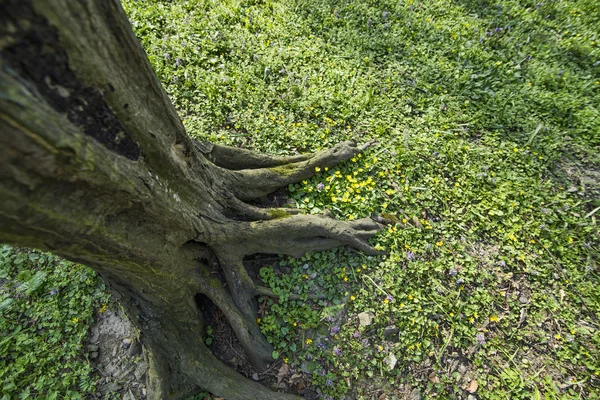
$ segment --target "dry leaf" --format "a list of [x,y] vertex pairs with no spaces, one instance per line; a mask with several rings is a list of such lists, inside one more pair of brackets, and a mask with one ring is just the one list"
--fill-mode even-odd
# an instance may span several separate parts
[[465,389],[470,393],[474,393],[477,391],[478,387],[478,383],[474,378],[470,383],[468,387]]
[[436,375],[435,371],[432,371],[429,375],[428,377],[429,381],[430,381],[435,384],[439,383],[440,381],[439,377]]
[[302,373],[296,373],[292,375],[289,380],[291,385],[295,384],[302,379]]
[[284,363],[280,368],[276,376],[277,376],[277,384],[281,383],[282,379],[288,375],[290,369],[288,364],[286,363]]

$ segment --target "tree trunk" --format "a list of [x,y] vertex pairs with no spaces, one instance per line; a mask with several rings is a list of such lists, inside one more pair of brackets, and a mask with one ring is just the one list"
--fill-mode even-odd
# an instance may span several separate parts
[[[367,241],[380,227],[370,219],[348,222],[337,221],[325,216],[304,215],[293,209],[265,209],[244,203],[312,175],[315,167],[330,167],[362,150],[350,142],[344,142],[327,151],[291,157],[273,157],[234,148],[192,141],[159,83],[118,2],[103,0],[4,0],[0,14],[0,193],[0,240],[17,245],[44,249],[95,268],[108,282],[139,331],[151,361],[149,377],[150,399],[182,398],[204,388],[229,400],[296,398],[274,392],[244,378],[220,363],[203,343],[203,323],[193,297],[201,292],[223,311],[253,365],[264,368],[271,360],[271,347],[259,331],[256,320],[255,296],[261,293],[243,267],[243,256],[259,252],[300,256],[306,252],[347,245],[375,254]],[[213,272],[217,264],[227,282],[221,282]]]

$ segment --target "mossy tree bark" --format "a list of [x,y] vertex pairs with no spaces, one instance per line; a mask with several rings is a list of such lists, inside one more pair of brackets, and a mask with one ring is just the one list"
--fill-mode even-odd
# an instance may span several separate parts
[[[275,157],[191,140],[156,77],[118,1],[68,0],[4,0],[0,12],[0,193],[0,240],[18,245],[40,248],[86,264],[98,271],[108,282],[141,333],[141,339],[151,358],[149,385],[152,399],[182,398],[204,388],[229,400],[296,398],[271,391],[242,377],[215,359],[202,340],[204,326],[193,298],[200,292],[208,297],[223,311],[252,363],[261,368],[271,361],[271,347],[259,331],[256,321],[255,297],[265,290],[256,286],[243,267],[243,256],[259,252],[300,256],[306,252],[347,245],[375,254],[367,241],[380,227],[370,219],[349,222],[337,221],[326,216],[304,215],[292,209],[265,209],[244,203],[312,175],[315,167],[332,166],[362,150],[349,141],[324,152],[290,157]],[[221,282],[212,271],[217,264],[227,282]]]

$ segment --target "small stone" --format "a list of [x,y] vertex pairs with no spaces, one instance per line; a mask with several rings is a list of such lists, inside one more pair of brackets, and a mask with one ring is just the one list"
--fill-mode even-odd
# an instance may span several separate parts
[[524,304],[528,303],[529,300],[528,299],[525,295],[521,295],[519,298],[519,302],[522,304]]
[[459,369],[459,373],[463,375],[466,373],[467,369],[467,368],[464,364],[460,364]]
[[256,372],[252,374],[252,378],[254,381],[258,381],[259,379],[259,377],[258,372],[257,374]]
[[467,400],[477,400],[477,397],[475,395],[471,394],[469,394],[467,398]]
[[395,325],[391,325],[384,328],[384,332],[383,333],[385,338],[388,339],[392,338],[393,336],[397,336],[398,332],[399,334],[399,330]]
[[95,351],[91,353],[90,356],[91,359],[97,359],[99,355],[100,354],[96,351]]
[[422,398],[421,394],[418,389],[414,389],[411,393],[410,398],[412,400],[421,400]]
[[132,340],[130,338],[126,338],[122,340],[123,346],[125,348],[129,348],[130,344],[131,346]]
[[141,390],[143,396],[146,397],[147,393],[146,389],[144,386]]
[[374,314],[372,313],[362,312],[358,314],[359,322],[360,326],[367,326],[371,324],[374,318]]
[[397,362],[397,359],[393,353],[389,353],[385,360],[385,362],[387,366],[390,370],[394,369],[395,366]]

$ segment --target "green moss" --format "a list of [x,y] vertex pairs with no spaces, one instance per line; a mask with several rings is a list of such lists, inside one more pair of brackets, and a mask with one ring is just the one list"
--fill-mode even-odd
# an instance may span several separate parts
[[280,209],[273,209],[268,211],[269,215],[271,215],[274,219],[287,218],[292,216],[293,215],[289,213],[284,210]]

